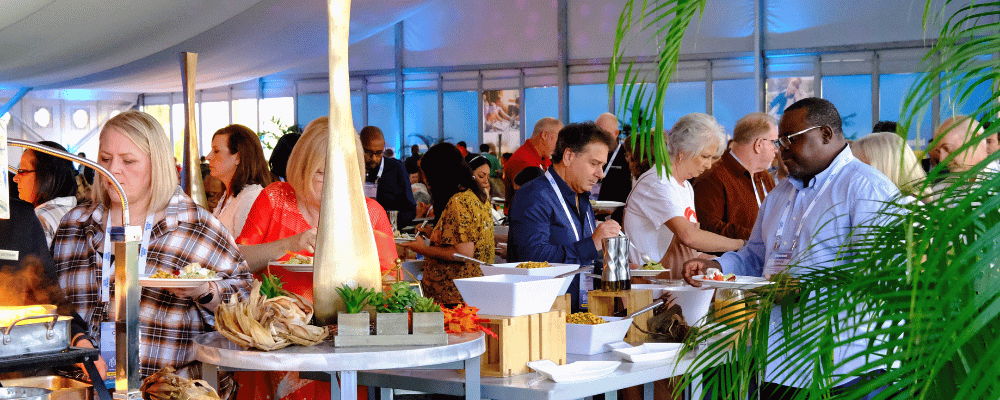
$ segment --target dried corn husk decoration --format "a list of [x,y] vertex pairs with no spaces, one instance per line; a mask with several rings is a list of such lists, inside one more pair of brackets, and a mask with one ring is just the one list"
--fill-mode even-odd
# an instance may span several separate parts
[[170,367],[166,367],[143,380],[141,388],[142,394],[142,398],[146,400],[221,400],[216,391],[204,380],[194,380],[183,377],[176,374],[174,369]]
[[241,303],[237,295],[233,295],[228,303],[221,303],[216,310],[216,330],[225,337],[239,345],[269,351],[280,349],[293,344],[305,346],[311,346],[322,342],[328,335],[328,329],[308,324],[313,316],[313,308],[309,301],[296,294],[286,292],[286,296],[280,296],[268,299],[260,293],[261,282],[255,280],[249,301]]

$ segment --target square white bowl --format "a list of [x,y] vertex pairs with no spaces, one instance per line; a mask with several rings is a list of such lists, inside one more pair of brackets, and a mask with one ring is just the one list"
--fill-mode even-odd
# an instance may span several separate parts
[[684,345],[680,343],[646,343],[635,347],[628,345],[615,348],[612,351],[615,356],[625,361],[636,363],[654,361],[660,361],[677,357]]
[[454,279],[454,282],[465,303],[478,308],[481,315],[512,316],[528,315],[550,311],[561,286],[566,278],[554,279],[542,276],[514,275],[494,275],[482,277]]
[[623,340],[631,325],[633,319],[628,319],[624,320],[619,317],[601,317],[607,321],[607,323],[594,325],[572,324],[566,323],[566,333],[567,353],[574,354],[592,355],[609,351],[605,344],[616,342]]
[[[550,277],[576,270],[580,268],[580,265],[574,264],[564,264],[550,263],[551,267],[539,268],[516,268],[522,263],[505,263],[501,264],[494,264],[490,266],[481,265],[480,268],[484,276],[501,275],[517,275],[540,276]],[[560,289],[559,295],[565,294],[576,275],[565,277]]]

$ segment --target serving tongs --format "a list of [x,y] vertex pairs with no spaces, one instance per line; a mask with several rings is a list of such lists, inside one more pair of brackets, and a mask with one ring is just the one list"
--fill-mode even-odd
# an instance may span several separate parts
[[621,319],[630,319],[634,317],[654,309],[660,305],[664,304],[664,300],[660,299],[660,300],[655,301],[649,305],[630,314]]
[[475,263],[480,265],[492,267],[493,265],[490,263],[471,257],[466,256],[462,254],[455,252],[457,253],[453,253],[453,258]]

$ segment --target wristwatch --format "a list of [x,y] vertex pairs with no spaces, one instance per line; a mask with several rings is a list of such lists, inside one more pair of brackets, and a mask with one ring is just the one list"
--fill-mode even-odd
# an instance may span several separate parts
[[215,293],[210,290],[198,298],[197,299],[197,303],[203,305],[210,303],[214,298],[214,294]]
[[76,344],[81,340],[86,340],[90,342],[92,345],[94,349],[99,348],[97,340],[93,337],[87,334],[81,334],[73,341],[72,345],[76,348]]

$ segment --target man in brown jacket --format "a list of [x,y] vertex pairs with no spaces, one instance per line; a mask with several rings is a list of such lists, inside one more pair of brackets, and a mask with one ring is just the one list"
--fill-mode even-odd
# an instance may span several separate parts
[[775,118],[765,113],[751,113],[740,119],[733,130],[733,143],[731,147],[713,167],[699,178],[694,186],[696,210],[702,229],[730,238],[748,240],[757,216],[760,204],[776,184],[767,171],[778,152],[778,132]]

